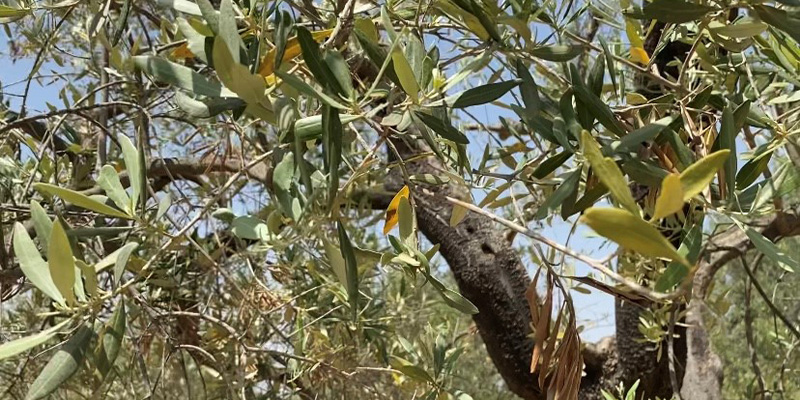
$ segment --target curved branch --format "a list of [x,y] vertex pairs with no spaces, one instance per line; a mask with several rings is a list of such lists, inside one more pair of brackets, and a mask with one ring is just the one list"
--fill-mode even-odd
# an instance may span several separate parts
[[[162,158],[151,161],[146,171],[148,179],[154,179],[153,186],[154,191],[159,191],[165,186],[175,181],[186,180],[198,183],[202,182],[202,178],[212,173],[235,173],[241,171],[248,162],[246,161],[229,159],[217,161],[210,161],[174,158]],[[266,161],[251,168],[245,173],[248,177],[269,186],[272,180],[271,176],[272,168]],[[81,192],[87,195],[101,194],[102,190],[98,185]],[[120,181],[125,188],[130,184],[127,171],[120,173]]]
[[[531,317],[525,294],[531,279],[517,253],[491,219],[479,214],[470,213],[454,228],[449,223],[453,207],[446,201],[446,197],[462,197],[464,191],[452,185],[426,185],[416,184],[413,193],[419,230],[433,243],[440,245],[439,251],[450,267],[462,295],[474,304],[480,311],[473,318],[491,359],[510,390],[522,398],[529,400],[538,400],[546,398],[538,386],[536,377],[530,372],[534,341],[530,336]],[[409,144],[395,138],[391,143],[397,150],[397,155],[408,161],[402,162],[408,174],[438,173],[441,166],[436,159],[425,158],[413,160],[420,150],[416,143]]]
[[[762,299],[774,315],[783,322],[783,323],[796,338],[800,340],[800,331],[788,317],[779,309],[777,307],[769,297],[755,276],[755,268],[751,269],[744,258],[742,258],[743,267],[745,271],[750,279],[748,285],[752,285],[757,291]],[[758,265],[758,259],[755,264]],[[748,303],[749,301],[749,294],[748,296]]]

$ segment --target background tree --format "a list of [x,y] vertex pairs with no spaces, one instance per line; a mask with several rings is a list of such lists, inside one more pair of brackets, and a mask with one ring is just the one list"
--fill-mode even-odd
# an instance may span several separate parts
[[[456,398],[595,399],[612,397],[718,399],[735,394],[755,398],[795,395],[798,312],[780,293],[793,293],[798,256],[775,243],[800,232],[795,191],[798,185],[798,2],[658,1],[635,3],[438,0],[430,2],[196,1],[8,3],[0,7],[9,59],[33,62],[27,80],[5,83],[0,167],[3,342],[0,346],[3,397],[324,398]],[[594,344],[582,342],[572,292],[589,290],[616,298],[616,336]],[[621,248],[602,260],[544,236],[542,227],[561,221],[588,227]],[[31,106],[38,86],[60,89],[41,111]],[[576,263],[593,269],[588,276],[574,276]],[[723,370],[732,377],[723,389]]]
[[[798,392],[795,380],[785,380],[793,375],[787,372],[796,368],[798,358],[793,355],[796,346],[795,323],[786,324],[781,320],[796,321],[797,317],[796,299],[789,289],[795,284],[796,276],[770,261],[766,256],[752,254],[731,263],[727,270],[728,276],[717,290],[720,294],[710,303],[715,313],[722,316],[711,328],[714,335],[714,343],[725,366],[724,398],[789,397]],[[743,337],[747,341],[745,346],[725,346],[723,340],[727,337]],[[797,257],[796,251],[792,250],[796,244],[796,240],[787,240],[784,246],[788,254]],[[750,360],[746,364],[740,360]]]

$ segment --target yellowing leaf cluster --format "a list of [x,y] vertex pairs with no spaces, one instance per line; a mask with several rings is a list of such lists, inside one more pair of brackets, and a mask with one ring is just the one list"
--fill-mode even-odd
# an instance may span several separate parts
[[[666,258],[688,266],[689,263],[655,227],[630,211],[613,208],[589,208],[580,219],[587,224],[596,232],[628,249],[646,256]],[[696,162],[680,174],[669,174],[662,182],[660,195],[657,199],[652,219],[654,221],[679,211],[685,202],[702,192],[711,182],[717,172],[724,164],[730,155],[730,150],[720,150]],[[585,138],[584,143],[589,143],[590,153],[599,153],[599,149],[592,150],[590,138]],[[606,186],[615,185],[612,181],[608,183],[599,176]],[[599,158],[596,154],[587,158]],[[620,186],[617,181],[616,186]]]
[[661,191],[656,201],[655,210],[651,220],[657,220],[670,215],[680,210],[685,202],[702,192],[710,183],[719,169],[722,167],[730,155],[730,150],[721,150],[705,157],[692,165],[680,174],[669,174],[662,182]]
[[640,34],[640,29],[637,22],[629,18],[626,18],[626,33],[630,43],[630,60],[646,66],[650,61],[650,57],[643,47],[643,41]]

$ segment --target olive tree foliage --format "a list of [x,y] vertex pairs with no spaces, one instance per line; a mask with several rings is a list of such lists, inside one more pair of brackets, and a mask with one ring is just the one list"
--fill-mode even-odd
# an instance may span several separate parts
[[[2,151],[2,344],[3,398],[75,397],[250,398],[600,399],[626,395],[638,398],[722,399],[724,366],[710,337],[724,266],[738,260],[766,260],[767,276],[797,273],[797,256],[780,250],[778,240],[800,233],[795,192],[799,185],[797,72],[800,67],[800,4],[796,0],[727,2],[662,0],[631,2],[425,0],[421,1],[258,2],[254,0],[66,1],[58,2],[5,2],[0,11],[8,42],[6,57],[33,62],[28,80],[4,85]],[[616,297],[616,335],[598,343],[583,343],[571,295],[576,289]],[[584,225],[620,247],[611,257],[596,260],[547,237],[542,227],[561,220]],[[723,345],[749,348],[756,384],[749,387],[753,396],[792,395],[759,372],[753,328],[745,336],[726,338]],[[767,307],[788,359],[800,339],[797,317],[777,307]],[[61,88],[43,111],[31,108],[32,82]],[[737,272],[726,275],[747,285],[747,302],[774,285]],[[590,276],[573,276],[576,263],[592,268]],[[747,309],[743,318],[765,320]],[[776,373],[792,374],[786,362]]]

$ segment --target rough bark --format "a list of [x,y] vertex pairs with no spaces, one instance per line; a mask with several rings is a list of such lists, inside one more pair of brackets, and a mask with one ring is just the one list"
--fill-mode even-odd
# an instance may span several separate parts
[[[511,391],[524,399],[535,400],[548,398],[538,386],[536,377],[529,371],[534,340],[529,336],[531,316],[524,294],[531,280],[520,258],[501,230],[487,217],[471,212],[457,227],[450,227],[451,205],[445,200],[446,196],[463,198],[463,190],[447,185],[428,186],[418,185],[413,194],[419,229],[431,242],[440,244],[439,252],[448,263],[462,295],[475,304],[479,311],[473,318],[491,359]],[[637,328],[640,305],[620,305],[617,309],[618,328],[624,334],[616,340],[608,338],[595,345],[588,345],[584,351],[586,374],[581,383],[580,400],[603,399],[599,389],[609,390],[621,381],[631,383],[639,378],[641,391],[649,396],[669,396],[671,392],[664,357],[660,363],[656,361],[656,353],[647,345],[635,340],[642,337]],[[409,174],[437,173],[441,168],[437,161],[429,159],[405,163]],[[399,141],[394,142],[405,160],[418,152]]]
[[[618,378],[626,387],[630,387],[636,380],[640,380],[640,385],[649,397],[671,398],[672,394],[672,388],[669,380],[668,361],[665,350],[663,356],[659,359],[657,353],[658,349],[654,344],[646,342],[644,337],[638,328],[640,313],[645,310],[643,306],[615,299],[615,324],[616,352],[620,363],[618,367]],[[675,340],[679,349],[676,353],[680,355],[685,355],[685,337],[681,336]]]
[[[524,265],[499,228],[483,215],[471,214],[455,228],[449,226],[451,207],[444,196],[461,197],[459,189],[447,185],[431,186],[418,185],[414,193],[419,227],[430,241],[441,244],[440,251],[450,267],[462,294],[473,302],[480,311],[474,319],[491,358],[509,388],[523,399],[546,399],[538,387],[536,377],[529,372],[533,342],[529,335],[530,316],[524,293],[530,281]],[[585,367],[579,398],[583,400],[601,400],[600,389],[609,390],[620,382],[630,383],[640,378],[640,393],[647,397],[671,395],[665,357],[657,363],[654,351],[639,342],[638,317],[642,306],[618,303],[615,309],[617,322],[616,338],[607,338],[596,344],[587,344],[583,352]],[[703,327],[704,299],[712,279],[720,268],[752,247],[752,243],[740,230],[734,228],[713,239],[705,251],[695,277],[687,321],[691,326],[687,333],[690,351],[686,359],[686,371],[681,392],[684,399],[718,399],[721,386],[721,364],[709,345],[707,333]],[[242,162],[208,163],[185,160],[161,160],[151,163],[148,174],[151,179],[197,179],[212,172],[232,172],[241,168]],[[800,234],[800,217],[794,214],[780,214],[751,223],[770,241]],[[410,174],[437,173],[440,166],[434,159],[406,163]],[[269,167],[265,165],[251,171],[250,178],[263,183],[269,181]],[[395,141],[406,159],[417,152]],[[679,367],[684,359],[677,348]],[[0,274],[8,279],[8,269]],[[379,204],[377,208],[385,208],[386,204]],[[385,203],[386,196],[379,196]]]
[[[419,229],[431,242],[440,244],[439,252],[450,266],[462,295],[471,301],[480,311],[474,319],[490,357],[511,390],[524,399],[538,399],[543,398],[530,370],[533,341],[529,338],[531,318],[525,295],[530,279],[515,251],[489,219],[478,214],[469,214],[457,227],[450,227],[451,205],[445,200],[445,196],[463,197],[453,186],[441,185],[413,191]],[[406,168],[413,174],[438,173],[436,166],[429,159],[417,162],[406,162]],[[396,145],[404,159],[412,156],[417,151],[397,140]]]
[[[448,263],[462,294],[476,305],[480,311],[474,319],[489,354],[501,375],[512,391],[524,399],[545,399],[529,370],[533,340],[528,336],[530,317],[524,294],[530,279],[521,261],[498,227],[482,215],[470,214],[456,227],[448,226],[452,208],[444,197],[463,197],[450,185],[420,186],[414,191],[419,228],[430,241],[441,245],[440,252]],[[694,279],[692,296],[688,308],[688,330],[676,329],[679,338],[675,340],[676,365],[683,399],[721,399],[722,365],[710,345],[702,314],[709,285],[720,268],[752,247],[752,242],[735,226],[711,241],[704,252]],[[608,390],[621,382],[627,385],[640,379],[639,394],[647,398],[670,398],[673,392],[669,377],[667,356],[658,361],[652,345],[643,344],[637,326],[642,306],[630,303],[624,304],[618,302],[615,308],[616,320],[616,339],[608,338],[595,345],[589,344],[584,351],[585,375],[581,383],[580,400],[602,399],[600,389]],[[800,234],[800,217],[794,214],[780,214],[752,223],[769,241]],[[406,163],[409,174],[437,173],[437,162],[429,160]],[[414,154],[406,148],[404,158]]]

